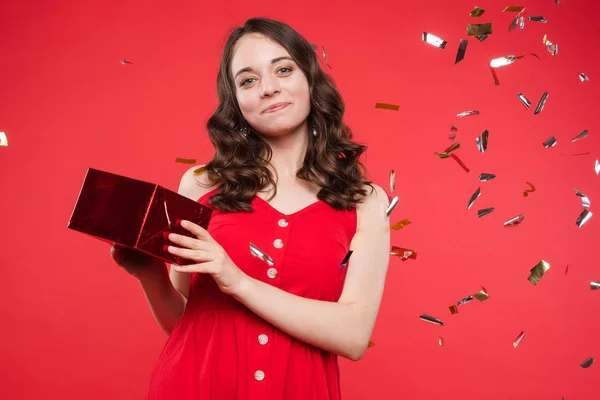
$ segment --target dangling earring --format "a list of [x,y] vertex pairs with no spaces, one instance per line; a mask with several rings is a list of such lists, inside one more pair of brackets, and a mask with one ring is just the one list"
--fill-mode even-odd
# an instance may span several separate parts
[[244,128],[240,128],[239,132],[244,136],[244,138],[248,137],[248,130],[246,126],[242,127]]
[[318,134],[315,126],[313,125],[312,133],[315,138]]

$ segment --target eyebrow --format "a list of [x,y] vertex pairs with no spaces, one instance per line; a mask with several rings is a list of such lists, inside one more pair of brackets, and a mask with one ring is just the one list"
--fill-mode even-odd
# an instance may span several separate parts
[[[283,57],[278,57],[271,60],[271,64],[274,64],[282,60],[288,60],[295,61],[291,58],[286,56],[281,56]],[[234,79],[238,77],[238,75],[243,74],[241,73],[248,72],[252,71],[254,70],[250,67],[246,67],[241,69],[235,74]]]

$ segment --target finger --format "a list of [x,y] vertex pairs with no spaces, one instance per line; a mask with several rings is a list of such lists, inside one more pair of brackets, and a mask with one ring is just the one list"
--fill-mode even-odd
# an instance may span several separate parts
[[176,271],[180,272],[184,272],[193,273],[193,272],[200,273],[210,273],[210,269],[206,262],[201,264],[185,265],[182,266],[178,265],[173,265],[173,267]]
[[205,244],[201,240],[184,235],[180,235],[172,233],[168,235],[168,240],[184,248],[202,250],[208,250]]
[[209,242],[214,242],[214,240],[207,230],[196,224],[187,220],[183,220],[181,223],[181,227],[193,234],[199,239]]
[[204,262],[213,261],[214,259],[211,252],[204,250],[195,250],[182,248],[174,246],[168,246],[167,250],[170,253],[180,257],[186,259],[197,262]]

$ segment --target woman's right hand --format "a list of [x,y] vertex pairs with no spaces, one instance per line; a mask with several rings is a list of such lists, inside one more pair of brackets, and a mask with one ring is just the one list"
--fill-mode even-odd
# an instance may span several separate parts
[[110,251],[111,256],[114,261],[127,272],[139,280],[148,276],[157,275],[166,271],[166,266],[164,262],[150,256],[140,251],[115,244]]

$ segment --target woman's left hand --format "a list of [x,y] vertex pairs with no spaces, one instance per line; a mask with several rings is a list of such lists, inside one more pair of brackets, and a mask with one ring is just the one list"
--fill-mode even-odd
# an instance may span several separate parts
[[223,293],[230,295],[235,295],[240,289],[243,284],[247,281],[248,277],[244,272],[239,269],[220,245],[205,229],[198,225],[189,221],[181,221],[181,227],[193,234],[196,238],[171,233],[168,237],[170,241],[180,246],[168,246],[169,253],[183,258],[197,262],[197,264],[181,266],[173,266],[176,271],[193,273],[193,272],[210,274],[214,279]]

